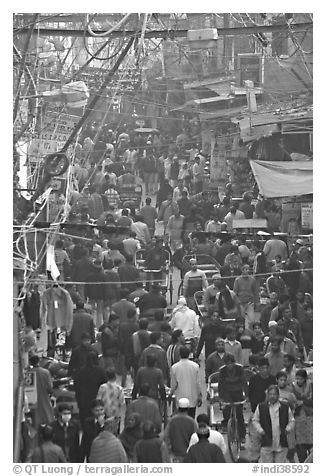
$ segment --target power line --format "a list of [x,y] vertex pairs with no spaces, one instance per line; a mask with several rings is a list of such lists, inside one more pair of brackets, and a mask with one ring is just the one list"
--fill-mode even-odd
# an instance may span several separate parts
[[[244,34],[264,33],[273,32],[288,32],[288,24],[283,25],[270,25],[248,26],[225,28],[216,28],[218,35],[223,36],[236,36]],[[87,36],[93,36],[87,31],[85,34],[84,30],[77,29],[47,28],[39,28],[39,35],[64,36],[80,37]],[[166,29],[164,30],[152,30],[145,33],[145,38],[165,38],[163,39],[187,37],[188,29],[173,30],[171,29]],[[135,36],[138,32],[134,30],[118,31],[114,31],[110,34],[110,38],[123,38],[127,36]],[[313,28],[313,22],[306,22],[302,23],[295,23],[291,24],[291,31],[298,31]],[[22,28],[19,32],[20,34],[24,34],[28,32],[28,28]],[[94,30],[95,35],[96,34],[104,33],[102,30]],[[35,30],[33,34],[36,34]]]

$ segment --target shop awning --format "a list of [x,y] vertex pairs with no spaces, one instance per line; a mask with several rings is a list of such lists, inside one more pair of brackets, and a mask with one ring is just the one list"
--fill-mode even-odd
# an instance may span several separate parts
[[297,162],[262,161],[250,161],[250,165],[259,189],[261,196],[268,198],[287,197],[313,194],[313,161]]

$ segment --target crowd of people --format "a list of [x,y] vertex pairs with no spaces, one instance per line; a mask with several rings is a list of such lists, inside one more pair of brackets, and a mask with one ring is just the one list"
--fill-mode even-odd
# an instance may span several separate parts
[[[305,362],[312,361],[313,333],[313,310],[312,249],[300,238],[289,244],[278,235],[270,202],[258,197],[254,190],[244,193],[240,201],[232,198],[232,186],[227,186],[225,196],[203,190],[207,157],[194,143],[189,146],[185,130],[171,145],[155,133],[145,139],[140,134],[132,136],[125,129],[116,137],[109,128],[94,142],[89,135],[77,146],[73,172],[74,191],[70,195],[64,231],[56,236],[53,259],[57,270],[57,281],[47,281],[47,289],[34,283],[21,306],[26,326],[26,357],[37,376],[37,404],[30,409],[26,403],[22,426],[23,449],[21,461],[113,463],[225,462],[226,448],[223,436],[230,416],[230,406],[223,407],[221,428],[212,429],[210,419],[201,408],[206,399],[200,376],[200,365],[205,367],[206,384],[217,378],[219,400],[226,402],[249,400],[251,411],[249,421],[245,422],[242,406],[236,407],[242,443],[248,453],[248,461],[277,462],[294,461],[295,453],[300,462],[304,461],[312,447],[312,378],[305,368]],[[56,356],[58,329],[65,332],[64,354],[70,356],[66,369],[45,369],[37,351],[37,338],[42,331],[47,334],[47,356]],[[156,196],[156,203],[148,196],[138,211],[133,203],[120,203],[119,186],[127,178],[127,183],[143,184],[146,195]],[[66,375],[73,381],[78,420],[70,402],[57,400],[53,408],[54,377]],[[258,234],[235,234],[235,220],[266,217],[269,227],[264,242]],[[168,309],[164,279],[168,265],[179,268],[181,284],[177,303]],[[212,278],[207,276],[200,260],[203,255],[211,257],[216,266]],[[144,268],[153,273],[144,277],[139,266],[139,255]],[[201,306],[194,298],[197,292],[202,292]],[[164,230],[158,237],[158,225]],[[170,406],[174,413],[167,418]]]

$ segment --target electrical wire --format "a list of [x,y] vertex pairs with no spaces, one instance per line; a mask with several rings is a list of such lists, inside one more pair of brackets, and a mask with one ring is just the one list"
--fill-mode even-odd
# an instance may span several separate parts
[[87,30],[91,36],[96,37],[104,37],[108,36],[113,32],[122,26],[133,13],[129,13],[124,16],[120,21],[109,30],[105,32],[101,33],[96,33],[92,30],[90,26],[89,15],[88,13],[85,14],[86,18]]

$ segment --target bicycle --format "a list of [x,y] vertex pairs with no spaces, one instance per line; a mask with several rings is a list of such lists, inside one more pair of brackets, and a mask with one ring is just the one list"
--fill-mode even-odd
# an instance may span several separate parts
[[236,410],[236,406],[245,404],[246,400],[242,401],[229,403],[223,402],[225,406],[231,406],[231,411],[227,426],[227,430],[228,448],[231,459],[235,464],[238,460],[240,455],[241,445],[241,438],[239,430],[239,427]]

